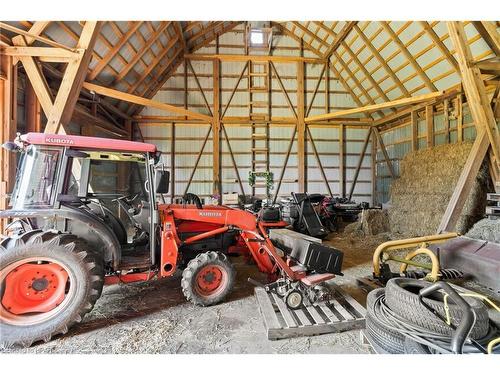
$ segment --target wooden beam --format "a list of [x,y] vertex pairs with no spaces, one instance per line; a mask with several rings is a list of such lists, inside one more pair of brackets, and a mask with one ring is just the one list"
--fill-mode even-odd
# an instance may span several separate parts
[[335,52],[340,45],[342,44],[353,28],[357,23],[357,21],[348,21],[339,32],[330,46],[323,56],[325,59],[329,59],[333,52]]
[[[33,36],[39,36],[44,32],[46,28],[50,25],[51,21],[37,21],[32,24],[32,25],[28,32]],[[27,36],[25,39],[28,46],[34,43],[35,39],[32,37]]]
[[[50,39],[40,36],[35,33],[30,33],[18,28],[7,24],[3,22],[0,22],[0,30],[5,29],[15,33],[26,37],[30,40],[37,40],[41,42],[50,46],[67,50],[73,52],[74,49],[60,43],[54,41]],[[31,43],[27,43],[27,45],[29,44]]]
[[280,75],[279,75],[275,66],[271,61],[270,65],[273,71],[274,75],[277,79],[281,90],[286,100],[291,112],[292,112],[293,116],[297,119],[297,113],[292,103],[285,87],[281,79]]
[[[51,92],[43,74],[42,70],[32,57],[26,56],[20,56],[19,58],[24,68],[30,82],[37,96],[43,110],[47,118],[48,117],[53,106],[53,100]],[[23,36],[19,36],[12,39],[14,43],[20,45],[27,45]]]
[[478,68],[472,64],[473,58],[470,48],[466,42],[466,36],[463,23],[454,21],[452,22],[447,22],[450,37],[455,47],[460,68],[462,82],[469,106],[472,117],[477,130],[481,129],[485,130],[491,145],[493,154],[496,160],[496,164],[500,167],[500,135],[485,87]]
[[457,121],[457,142],[462,144],[463,140],[463,111],[462,94],[460,94],[459,96],[458,94],[456,101]]
[[169,25],[171,22],[162,22],[158,28],[151,37],[147,40],[146,44],[142,46],[138,52],[119,73],[115,78],[114,81],[115,82],[119,81],[125,77],[128,73],[135,65],[141,58],[151,47],[161,35]]
[[63,79],[60,86],[51,111],[47,116],[47,123],[45,129],[45,133],[67,133],[66,126],[70,123],[76,103],[80,93],[88,68],[92,56],[94,45],[97,39],[102,23],[91,21],[86,21],[77,44],[77,50],[80,55],[79,59],[69,62],[65,70]]
[[213,154],[213,195],[219,195],[219,203],[220,203],[222,191],[221,180],[221,164],[220,141],[221,128],[220,117],[220,60],[213,60],[213,119],[212,123],[213,139],[213,146],[212,150]]
[[460,176],[454,191],[451,197],[445,212],[437,229],[437,233],[439,233],[455,231],[455,227],[474,183],[477,175],[487,153],[489,145],[488,137],[485,130],[479,127],[479,132],[477,135],[469,155]]
[[419,76],[424,82],[427,88],[431,91],[437,91],[437,89],[420,65],[417,62],[413,56],[408,50],[405,45],[400,39],[398,35],[394,31],[386,21],[380,21],[380,23],[392,40],[398,47],[401,52],[413,67]]
[[247,60],[241,72],[233,89],[231,93],[227,103],[222,112],[221,119],[224,119],[224,117],[230,105],[238,87],[248,67],[249,63]]
[[424,21],[420,21],[421,26],[423,27],[426,32],[430,37],[434,43],[445,57],[453,68],[459,73],[459,68],[457,60],[455,58],[434,30],[429,24],[428,22]]
[[[17,66],[12,65],[12,57],[6,56],[0,54],[0,72],[2,72],[2,79],[0,79],[0,143],[14,140],[17,128],[16,110],[17,106]],[[15,153],[7,151],[6,149],[0,148],[0,210],[6,210],[8,207],[8,199],[7,195],[12,190],[15,178],[15,163],[16,157]],[[0,220],[0,229],[2,233],[8,221],[5,219]]]
[[333,193],[330,186],[329,182],[323,167],[321,160],[321,158],[318,152],[310,129],[308,125],[305,125],[305,126],[310,143],[311,141],[312,149],[314,154],[323,180],[325,184],[330,196],[333,197]]
[[345,198],[346,194],[346,178],[345,148],[346,150],[345,143],[346,145],[345,138],[345,128],[344,124],[340,124],[338,128],[339,155],[339,193],[342,198]]
[[390,174],[393,179],[396,177],[392,164],[382,138],[377,128],[372,126],[372,130],[375,134],[377,138],[378,142],[379,145],[381,149],[387,166],[389,170]]
[[210,135],[212,131],[212,126],[209,126],[208,130],[201,147],[199,152],[198,153],[197,158],[195,162],[189,178],[184,191],[183,195],[184,195],[188,192],[190,185],[192,181],[198,165],[201,158]]
[[307,162],[306,143],[305,139],[306,135],[306,126],[304,121],[305,113],[304,84],[304,62],[297,62],[297,86],[296,90],[297,100],[297,131],[298,135],[297,144],[298,172],[298,181],[299,185],[298,187],[300,192],[307,192],[307,170],[306,166]]
[[152,71],[160,65],[164,64],[168,67],[178,56],[178,55],[182,53],[182,49],[178,48],[168,59],[166,62],[162,62],[162,61],[172,49],[176,45],[176,40],[172,38],[159,54],[154,59],[148,66],[142,74],[136,81],[127,91],[128,93],[132,93],[139,87]]
[[349,190],[348,199],[351,200],[359,175],[360,170],[365,156],[368,144],[369,143],[373,128],[370,128],[367,132],[365,139],[363,144],[361,153],[359,157],[355,172],[352,180],[351,185]]
[[321,72],[316,83],[315,88],[313,92],[312,97],[305,113],[305,117],[307,117],[312,109],[313,104],[317,94],[319,87],[324,75],[327,70],[327,64],[324,64]]
[[281,33],[291,38],[301,46],[301,47],[304,46],[310,51],[317,56],[323,60],[322,58],[323,54],[319,50],[303,40],[304,39],[300,38],[280,23],[276,22],[271,22],[271,26],[275,26],[279,29]]
[[[187,61],[187,65],[192,72],[193,73],[193,77],[198,88],[201,94],[204,101],[205,106],[208,112],[211,117],[215,117],[214,116],[209,104],[203,89],[200,83],[197,75],[190,61],[191,60],[185,60]],[[215,106],[215,100],[214,102],[214,108]]]
[[176,124],[172,122],[171,128],[171,132],[170,155],[170,187],[171,203],[175,202],[174,201],[175,196],[176,180],[176,165],[175,161],[176,149]]
[[[373,88],[377,91],[379,95],[383,100],[387,102],[390,101],[390,100],[372,76],[358,58],[356,54],[352,51],[346,43],[341,43],[342,47],[346,50],[351,57],[352,59],[358,66],[365,76],[369,81],[372,87]],[[393,111],[395,111],[394,108]]]
[[303,62],[313,64],[321,64],[324,62],[322,59],[302,57],[287,56],[265,55],[244,55],[222,54],[186,54],[184,58],[191,60],[216,60],[232,62],[245,62],[249,61],[258,62],[267,62],[292,63]]
[[87,79],[90,81],[94,80],[99,74],[116,55],[121,49],[129,40],[129,39],[139,28],[142,24],[142,22],[134,22],[132,26],[128,29],[126,33],[121,36],[117,42],[113,44],[113,46],[106,54],[95,66],[89,74]]
[[500,56],[500,38],[496,29],[497,29],[495,24],[491,22],[487,21],[473,21],[472,23],[476,28],[478,32],[488,45],[493,52],[494,52],[496,56]]
[[409,97],[410,95],[409,91],[406,88],[394,72],[389,66],[378,50],[374,47],[372,43],[366,36],[360,28],[355,24],[354,28],[359,36],[360,36],[364,43],[369,49],[374,57],[378,60],[379,64],[383,67],[404,95],[404,96]]
[[29,79],[26,80],[25,95],[25,114],[26,132],[42,132],[41,115],[41,107],[34,89],[31,84]]
[[346,116],[363,112],[373,112],[381,109],[406,105],[417,103],[434,99],[445,94],[443,90],[421,95],[408,98],[404,98],[382,103],[374,104],[352,109],[338,111],[336,112],[320,115],[312,116],[305,118],[305,123],[313,122],[329,120],[337,117]]
[[432,105],[428,105],[425,110],[426,116],[426,130],[427,147],[430,148],[434,147],[434,116],[433,107]]
[[157,101],[122,92],[120,91],[101,86],[87,82],[84,82],[83,87],[98,94],[124,101],[134,103],[138,105],[155,108],[179,114],[193,118],[202,120],[208,123],[212,123],[212,117],[185,109],[184,108],[162,103]]
[[233,166],[234,171],[236,175],[238,184],[239,184],[241,194],[245,196],[245,191],[242,182],[239,172],[239,171],[232,149],[227,132],[225,127],[222,123],[221,126],[224,136],[224,138],[226,142]]
[[418,150],[418,117],[417,112],[413,110],[412,112],[411,110],[411,129],[412,137],[411,135],[412,151],[414,152]]
[[288,162],[292,147],[295,140],[295,137],[297,133],[297,126],[296,123],[293,127],[293,130],[291,138],[290,138],[288,147],[280,174],[277,185],[275,195],[273,199],[273,204],[275,204],[278,196],[279,192],[281,186]]
[[6,55],[19,57],[22,56],[38,57],[43,58],[44,61],[53,62],[67,62],[71,60],[79,57],[78,53],[73,52],[65,49],[54,47],[33,47],[14,46],[10,47],[0,47],[0,52]]
[[372,206],[378,206],[377,185],[377,138],[374,132],[371,130],[371,177],[372,181],[371,186]]

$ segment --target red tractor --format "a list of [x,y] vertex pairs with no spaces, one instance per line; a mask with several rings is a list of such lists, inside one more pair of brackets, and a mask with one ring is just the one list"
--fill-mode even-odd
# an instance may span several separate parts
[[187,193],[182,204],[166,204],[162,195],[168,193],[169,173],[160,161],[160,154],[153,144],[90,137],[29,133],[5,144],[5,148],[19,153],[19,165],[9,210],[0,212],[0,218],[12,219],[0,243],[0,344],[28,346],[37,341],[49,341],[53,335],[67,332],[69,327],[78,322],[93,308],[105,284],[146,281],[156,277],[169,277],[182,270],[182,290],[187,299],[198,305],[207,306],[220,302],[229,294],[234,284],[235,270],[227,256],[241,254],[253,258],[259,270],[268,274],[273,281],[267,288],[274,288],[291,308],[299,308],[306,296],[311,302],[316,296],[318,284],[340,273],[341,256],[337,255],[332,269],[332,256],[313,248],[302,251],[295,249],[289,254],[275,247],[268,235],[269,227],[284,227],[284,222],[263,222],[250,212],[221,206],[204,206],[196,195]]

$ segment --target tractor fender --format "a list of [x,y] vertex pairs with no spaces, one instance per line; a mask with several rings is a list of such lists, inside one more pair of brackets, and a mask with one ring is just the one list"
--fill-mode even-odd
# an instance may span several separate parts
[[63,206],[57,210],[50,209],[22,210],[10,210],[0,211],[0,218],[35,218],[37,222],[36,226],[45,229],[54,229],[63,232],[69,232],[87,241],[93,247],[98,250],[102,249],[103,255],[105,262],[111,262],[113,268],[117,269],[121,258],[121,246],[116,236],[106,224],[98,217],[94,214],[77,208]]

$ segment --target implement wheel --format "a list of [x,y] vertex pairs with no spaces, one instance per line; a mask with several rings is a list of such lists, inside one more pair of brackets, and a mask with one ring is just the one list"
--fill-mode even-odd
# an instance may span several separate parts
[[189,262],[185,270],[183,271],[181,283],[183,293],[187,299],[197,305],[204,306],[214,305],[225,299],[234,286],[235,272],[234,268],[225,255],[221,253],[212,251],[200,254],[195,258]]
[[53,335],[67,332],[69,327],[82,320],[83,316],[92,309],[102,290],[103,282],[103,258],[96,253],[83,241],[72,235],[38,231],[32,231],[22,237],[8,238],[1,243],[0,258],[0,347],[21,346],[26,347],[37,341],[49,341]]

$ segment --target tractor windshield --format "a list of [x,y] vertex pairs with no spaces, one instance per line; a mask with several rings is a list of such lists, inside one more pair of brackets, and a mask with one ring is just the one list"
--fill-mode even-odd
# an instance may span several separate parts
[[43,146],[34,145],[30,145],[23,154],[20,159],[17,173],[15,186],[12,194],[11,205],[13,209],[36,208],[48,207],[53,205],[56,189],[57,171],[61,156],[61,150]]

